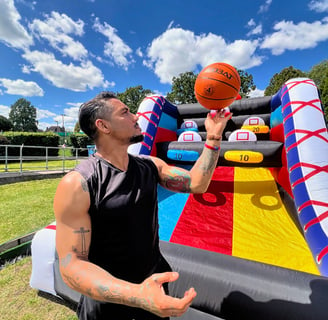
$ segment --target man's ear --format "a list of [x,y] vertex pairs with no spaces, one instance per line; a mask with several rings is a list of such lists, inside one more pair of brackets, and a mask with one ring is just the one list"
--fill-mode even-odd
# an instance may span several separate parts
[[97,119],[95,122],[95,124],[98,129],[99,130],[104,133],[110,134],[109,133],[111,132],[110,127],[110,125],[108,121],[101,119]]

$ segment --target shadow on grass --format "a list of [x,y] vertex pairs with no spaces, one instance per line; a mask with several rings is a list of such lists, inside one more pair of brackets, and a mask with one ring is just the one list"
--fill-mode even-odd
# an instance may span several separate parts
[[77,304],[69,301],[67,301],[59,297],[57,297],[49,293],[44,292],[42,291],[38,291],[38,295],[39,297],[44,298],[50,301],[64,306],[69,308],[70,309],[75,312],[77,307]]

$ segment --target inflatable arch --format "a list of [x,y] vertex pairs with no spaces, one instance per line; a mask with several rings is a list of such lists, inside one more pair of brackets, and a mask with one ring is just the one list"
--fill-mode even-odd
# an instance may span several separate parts
[[[225,130],[220,152],[220,157],[208,191],[202,195],[174,194],[158,186],[160,235],[162,251],[174,269],[180,272],[180,280],[169,285],[173,295],[181,296],[186,288],[194,286],[199,294],[189,310],[181,319],[240,319],[245,317],[255,319],[327,319],[325,304],[328,296],[328,218],[328,135],[318,91],[313,81],[306,78],[290,79],[274,96],[236,100],[229,108],[233,115]],[[129,153],[158,156],[171,164],[187,168],[191,167],[202,151],[206,136],[204,121],[208,111],[198,104],[174,105],[161,96],[150,96],[142,102],[138,110],[139,122],[145,137],[144,141],[129,148]],[[65,285],[60,277],[54,245],[55,225],[39,231],[32,243],[32,267],[31,286],[76,302],[80,296]],[[46,248],[44,237],[50,237],[52,245]],[[46,280],[52,277],[52,283]],[[48,252],[48,259],[43,253]]]

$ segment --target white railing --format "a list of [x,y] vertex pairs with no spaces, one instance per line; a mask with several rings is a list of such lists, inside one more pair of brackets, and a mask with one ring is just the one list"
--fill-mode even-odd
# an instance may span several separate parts
[[[34,171],[44,171],[59,170],[64,172],[68,169],[72,169],[72,161],[75,161],[75,165],[82,159],[87,157],[85,156],[79,156],[80,152],[83,151],[88,152],[88,148],[76,148],[63,146],[55,147],[30,146],[24,145],[0,145],[0,172],[18,172],[20,173]],[[30,155],[29,149],[33,149],[41,149],[40,155],[35,156]],[[51,164],[55,162],[55,166]],[[68,160],[70,165],[68,167]],[[60,164],[59,166],[58,160]]]

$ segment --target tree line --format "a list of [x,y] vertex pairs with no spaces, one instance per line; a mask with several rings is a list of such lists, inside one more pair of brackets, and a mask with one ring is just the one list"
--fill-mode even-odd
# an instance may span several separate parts
[[[285,68],[273,76],[264,92],[265,96],[274,95],[282,86],[287,80],[298,77],[307,77],[313,80],[316,84],[321,95],[321,99],[326,119],[328,121],[328,60],[325,60],[314,66],[307,72],[297,69],[292,66]],[[27,99],[20,98],[10,107],[9,118],[0,115],[0,131],[11,131],[34,132],[38,131],[36,116],[36,109]],[[176,77],[173,77],[171,91],[166,94],[166,99],[174,104],[197,103],[194,93],[194,85],[198,74],[191,72],[185,72]],[[151,89],[144,89],[142,85],[130,87],[123,92],[116,92],[118,98],[126,104],[130,108],[131,112],[136,113],[139,105],[145,97],[154,93]],[[241,79],[241,83],[240,94],[242,98],[248,98],[252,90],[256,90],[256,85],[254,84],[253,77],[250,73],[237,69]],[[79,132],[79,126],[77,122],[74,131]]]

